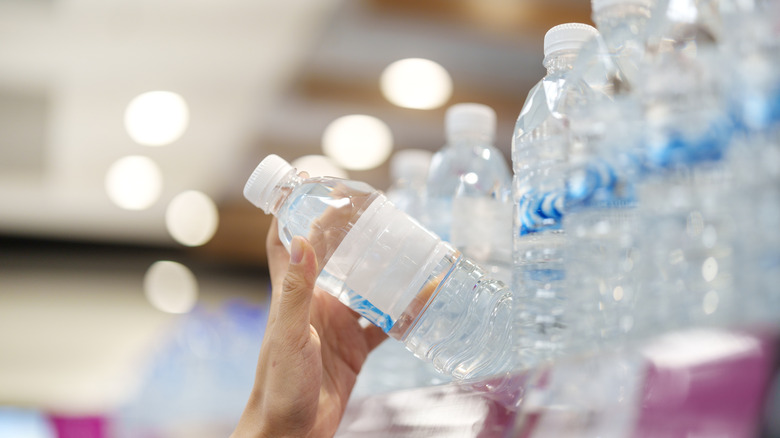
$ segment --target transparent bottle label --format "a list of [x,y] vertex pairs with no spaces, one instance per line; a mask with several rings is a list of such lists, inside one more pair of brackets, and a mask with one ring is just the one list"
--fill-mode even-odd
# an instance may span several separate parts
[[387,332],[403,314],[424,287],[435,275],[437,264],[434,259],[439,258],[441,241],[411,218],[394,207],[384,196],[379,195],[361,215],[343,241],[334,252],[323,269],[322,278],[332,291],[339,282],[344,290],[338,295],[352,308]]

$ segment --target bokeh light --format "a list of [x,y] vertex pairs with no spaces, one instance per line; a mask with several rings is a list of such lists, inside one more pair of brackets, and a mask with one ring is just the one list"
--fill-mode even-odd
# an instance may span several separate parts
[[329,158],[323,155],[306,155],[296,159],[291,162],[291,165],[299,171],[305,171],[312,177],[317,177],[326,176],[342,178],[348,178],[348,175],[346,171],[340,167]]
[[218,209],[212,199],[207,195],[201,192],[192,190],[183,192],[176,196],[169,204],[166,210],[165,220],[168,232],[176,241],[185,246],[199,246],[208,242],[213,236],[217,229],[219,221]]
[[144,276],[144,291],[148,300],[155,308],[164,312],[177,314],[186,313],[192,310],[197,302],[198,292],[198,285],[194,274],[185,266],[180,263],[172,261],[158,261],[151,265]]
[[718,274],[718,264],[717,260],[713,257],[708,257],[703,263],[701,269],[701,273],[704,280],[708,282],[712,282],[716,278]]
[[615,301],[621,301],[624,297],[624,289],[620,286],[616,286],[613,290],[612,296]]
[[158,199],[162,190],[162,173],[158,165],[148,157],[142,156],[128,156],[115,161],[107,171],[105,183],[105,189],[111,201],[121,208],[129,210],[144,210],[154,204]]
[[189,121],[189,111],[185,100],[178,94],[167,91],[151,91],[135,97],[128,105],[125,112],[124,121],[127,132],[134,141],[140,144],[150,146],[159,146],[171,143],[180,138],[186,129]]
[[392,151],[393,139],[390,129],[384,122],[374,117],[366,115],[348,115],[336,119],[327,126],[323,134],[322,143],[324,153],[340,166],[349,170],[365,170],[377,167],[387,159]]
[[390,102],[401,107],[416,109],[434,109],[442,106],[450,99],[452,92],[452,80],[446,69],[434,61],[420,58],[410,58],[397,61],[386,67],[380,78],[380,87],[383,94]]

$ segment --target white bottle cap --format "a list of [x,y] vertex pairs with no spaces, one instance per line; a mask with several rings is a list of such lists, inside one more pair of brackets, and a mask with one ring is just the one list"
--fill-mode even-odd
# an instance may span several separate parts
[[496,115],[494,110],[490,107],[485,105],[474,103],[463,103],[451,106],[446,112],[445,121],[445,132],[447,140],[450,141],[460,137],[475,138],[479,138],[491,144],[495,136],[496,122]]
[[262,209],[266,214],[270,213],[273,189],[282,179],[286,175],[294,169],[287,161],[276,155],[272,154],[263,159],[255,169],[248,179],[243,192],[246,199],[256,206]]
[[552,27],[545,35],[544,40],[544,56],[546,57],[556,52],[563,50],[576,50],[580,48],[582,44],[594,36],[598,35],[598,31],[593,27],[589,25],[580,23],[567,23]]
[[393,180],[405,178],[411,179],[416,178],[424,179],[427,175],[433,155],[432,151],[421,149],[405,149],[395,152],[390,162],[390,172]]
[[633,5],[644,6],[649,8],[653,6],[656,0],[591,0],[591,5],[592,13],[596,14],[605,8],[615,5]]

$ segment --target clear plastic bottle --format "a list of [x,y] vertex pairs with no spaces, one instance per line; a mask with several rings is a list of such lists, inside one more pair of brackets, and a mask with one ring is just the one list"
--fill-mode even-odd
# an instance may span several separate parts
[[514,329],[518,359],[523,363],[534,363],[558,353],[564,328],[563,312],[565,273],[563,255],[565,238],[561,224],[565,191],[565,176],[569,141],[567,111],[585,98],[589,87],[584,83],[574,86],[566,82],[582,43],[598,33],[594,28],[584,24],[570,23],[554,27],[545,34],[544,44],[546,75],[530,92],[517,121],[512,142],[512,156],[514,171],[513,194],[514,205],[513,254],[513,289],[516,303]]
[[608,51],[609,62],[614,63],[620,73],[627,82],[628,87],[614,90],[615,94],[623,94],[629,91],[632,84],[636,82],[640,75],[640,66],[645,52],[648,22],[656,0],[591,0],[592,18]]
[[452,105],[446,113],[445,121],[446,145],[434,155],[427,180],[427,219],[425,223],[435,232],[458,248],[468,257],[489,271],[493,277],[508,283],[511,277],[511,246],[507,237],[511,232],[511,174],[509,166],[501,153],[493,144],[495,135],[496,115],[492,108],[475,102]]
[[592,137],[584,149],[581,144],[577,151],[570,154],[570,167],[567,171],[565,213],[563,224],[567,236],[566,259],[566,287],[568,293],[564,311],[569,330],[566,337],[567,350],[572,352],[619,345],[627,338],[634,325],[633,314],[636,297],[642,291],[637,267],[643,262],[638,239],[640,231],[636,191],[637,167],[631,150],[619,150],[623,146],[630,146],[639,138],[632,129],[638,125],[638,117],[628,111],[617,112],[619,105],[599,112],[609,120],[621,120],[610,125],[607,133],[600,137]]
[[780,75],[777,68],[780,64],[780,29],[776,25],[776,17],[780,17],[780,5],[776,2],[744,2],[733,0],[724,0],[719,4],[724,12],[724,27],[732,30],[724,35],[721,55],[733,61],[727,65],[731,70],[726,85],[730,109],[737,126],[737,132],[727,152],[727,162],[733,176],[733,211],[738,228],[734,248],[735,257],[734,283],[739,289],[742,298],[737,309],[742,320],[750,324],[771,324],[777,327],[780,310],[780,294],[775,292],[780,281]]
[[732,175],[723,158],[734,131],[725,103],[721,74],[729,60],[718,57],[719,18],[711,1],[660,1],[653,11],[648,36],[648,50],[643,62],[637,95],[641,102],[645,121],[642,140],[645,162],[642,181],[638,187],[641,221],[640,249],[646,259],[642,265],[643,293],[637,297],[635,321],[638,335],[650,335],[683,327],[709,325],[728,325],[734,321],[734,313],[739,301],[733,286],[734,226],[732,204]]
[[385,192],[388,199],[398,208],[419,221],[423,218],[425,195],[425,188],[428,172],[433,154],[430,150],[418,149],[404,149],[396,152],[391,159],[390,166],[391,185]]
[[269,155],[257,166],[244,189],[245,198],[278,218],[280,240],[288,247],[293,236],[304,236],[314,245],[321,270],[316,284],[402,343],[417,356],[433,363],[437,370],[456,379],[465,379],[507,371],[511,363],[511,293],[505,285],[488,277],[483,270],[397,208],[382,194],[365,183],[334,178],[303,178],[287,162],[275,155]]
[[570,141],[564,225],[568,240],[566,263],[568,299],[564,311],[568,316],[569,329],[566,343],[570,352],[588,350],[621,344],[633,326],[633,305],[640,288],[637,270],[642,258],[638,248],[639,218],[637,214],[635,187],[639,176],[641,116],[638,99],[630,92],[636,83],[651,0],[592,0],[593,20],[599,27],[599,35],[583,45],[576,62],[570,81],[587,81],[593,90],[585,101],[570,111]]

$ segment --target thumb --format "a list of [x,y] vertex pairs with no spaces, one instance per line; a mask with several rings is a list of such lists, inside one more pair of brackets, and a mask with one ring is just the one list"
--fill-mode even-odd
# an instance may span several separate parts
[[297,236],[292,239],[290,247],[290,263],[285,277],[283,281],[281,298],[279,304],[279,320],[289,335],[299,334],[308,336],[310,320],[310,306],[314,287],[317,276],[317,262],[314,249],[305,238]]

